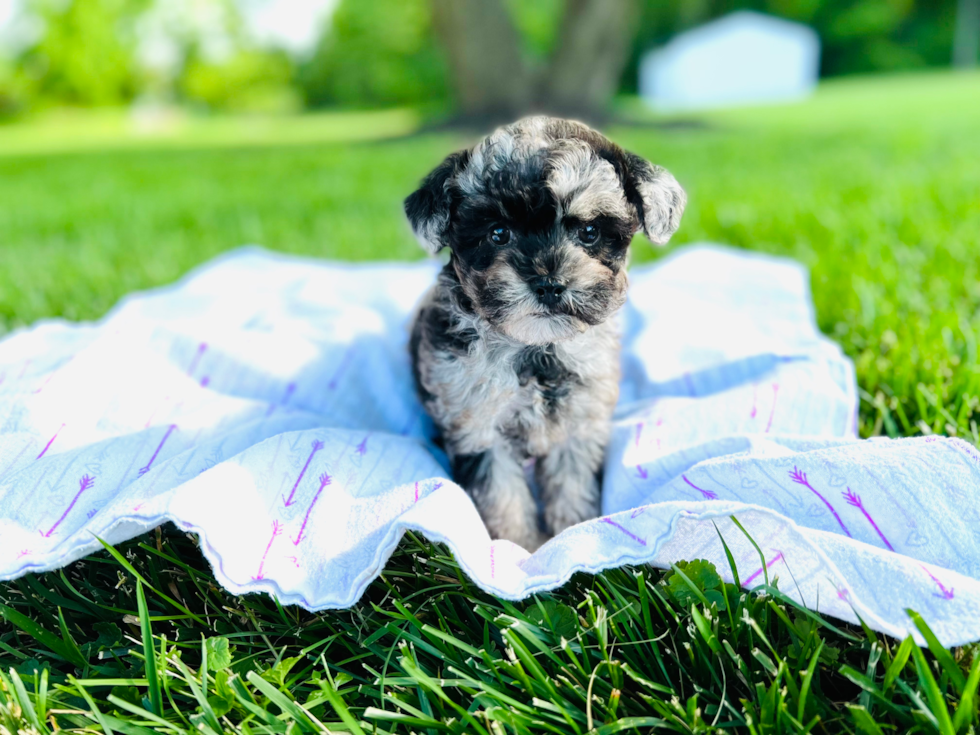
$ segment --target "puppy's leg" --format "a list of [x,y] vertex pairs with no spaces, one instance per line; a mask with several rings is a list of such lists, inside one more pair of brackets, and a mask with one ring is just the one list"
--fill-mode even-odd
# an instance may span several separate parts
[[483,519],[492,538],[501,538],[509,540],[533,552],[547,539],[538,529],[536,505],[525,479],[521,464],[504,442],[499,441],[483,452],[472,454],[461,454],[453,457],[453,475],[457,482],[469,492]]
[[604,455],[605,437],[572,437],[564,443],[555,447],[545,456],[538,459],[535,466],[536,478],[541,489],[546,529],[556,535],[570,526],[600,515],[600,473]]

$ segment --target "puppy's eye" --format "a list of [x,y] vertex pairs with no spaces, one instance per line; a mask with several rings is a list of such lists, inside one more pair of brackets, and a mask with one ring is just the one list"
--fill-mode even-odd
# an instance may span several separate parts
[[586,244],[591,244],[596,242],[599,237],[599,229],[594,225],[588,224],[583,226],[579,229],[578,236],[580,241]]
[[504,245],[508,243],[511,237],[509,229],[502,227],[496,227],[490,230],[489,239],[495,244],[500,245]]

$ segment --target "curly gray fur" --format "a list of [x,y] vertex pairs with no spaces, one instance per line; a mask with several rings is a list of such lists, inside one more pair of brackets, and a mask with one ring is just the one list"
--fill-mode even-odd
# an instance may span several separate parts
[[[663,245],[677,228],[687,198],[671,174],[622,149],[582,123],[536,116],[499,129],[472,148],[450,155],[405,202],[406,214],[420,242],[431,254],[448,246],[450,259],[421,305],[412,328],[411,353],[419,394],[442,436],[457,482],[469,492],[494,538],[505,538],[533,550],[550,535],[599,514],[602,457],[611,429],[611,417],[619,392],[619,337],[613,316],[626,301],[629,241],[640,228],[655,242]],[[543,526],[525,476],[525,465],[533,458],[543,506]]]

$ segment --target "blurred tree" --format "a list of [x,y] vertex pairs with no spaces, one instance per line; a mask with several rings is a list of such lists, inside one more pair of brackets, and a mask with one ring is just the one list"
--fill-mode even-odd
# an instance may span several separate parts
[[978,52],[980,52],[980,0],[958,0],[953,55],[953,62],[955,66],[963,68],[973,67],[978,64]]
[[344,106],[445,105],[450,97],[445,64],[434,43],[428,0],[342,0],[310,59],[299,67],[297,80],[309,106],[339,105]]
[[445,105],[453,98],[462,117],[503,119],[535,109],[589,117],[601,116],[615,92],[630,52],[637,0],[342,0],[313,57],[300,67],[299,82],[309,105],[337,104],[352,106],[402,104]]
[[178,90],[181,99],[208,109],[235,112],[285,112],[297,110],[301,105],[299,95],[291,84],[294,73],[292,62],[285,53],[281,52],[241,48],[221,60],[211,61],[199,57],[188,59],[178,82]]
[[[229,96],[221,94],[213,87],[220,86],[222,75],[230,75],[229,83],[238,88],[244,81],[245,67],[255,67],[246,60],[232,60],[236,56],[251,49],[240,10],[234,0],[150,0],[148,11],[141,14],[137,28],[139,46],[138,59],[142,74],[142,94],[150,101],[170,103],[176,100],[187,100],[210,107],[221,107],[227,104]],[[208,93],[203,88],[208,86],[212,87]]]
[[138,72],[134,59],[135,37],[132,29],[137,16],[147,6],[147,0],[30,0],[27,7],[44,23],[44,32],[39,41],[24,53],[20,65],[38,95],[64,103],[83,105],[98,105],[117,104],[131,99],[138,89]]
[[432,0],[434,26],[446,54],[461,115],[467,118],[507,119],[530,109],[593,119],[603,117],[616,90],[631,48],[637,10],[636,0],[565,0],[555,43],[547,58],[538,63],[526,53],[515,17],[501,0]]
[[28,85],[23,76],[15,66],[4,59],[0,57],[0,120],[12,117],[23,111],[27,106],[29,95]]

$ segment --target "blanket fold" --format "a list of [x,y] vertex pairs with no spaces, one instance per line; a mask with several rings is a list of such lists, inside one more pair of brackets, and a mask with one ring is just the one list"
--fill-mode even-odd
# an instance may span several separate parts
[[965,441],[936,437],[860,440],[855,436],[857,399],[853,365],[816,327],[805,270],[792,262],[704,244],[632,271],[630,299],[620,316],[624,336],[621,396],[603,475],[603,517],[569,529],[534,553],[489,537],[468,495],[449,479],[445,456],[431,443],[432,427],[415,396],[406,347],[411,311],[437,273],[437,263],[346,265],[276,255],[256,248],[240,249],[202,267],[174,286],[128,297],[98,324],[42,323],[0,341],[0,580],[60,567],[100,548],[98,537],[115,544],[169,520],[196,534],[219,582],[234,593],[265,592],[315,611],[351,606],[377,575],[407,529],[448,544],[465,572],[483,589],[512,600],[558,587],[577,571],[595,572],[618,565],[649,563],[665,568],[681,559],[707,558],[731,581],[722,538],[733,554],[742,585],[753,588],[767,577],[804,606],[899,637],[918,634],[904,610],[918,610],[946,646],[980,639],[980,455]]

